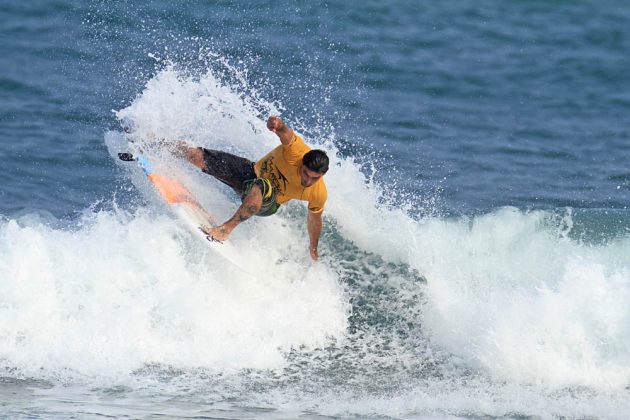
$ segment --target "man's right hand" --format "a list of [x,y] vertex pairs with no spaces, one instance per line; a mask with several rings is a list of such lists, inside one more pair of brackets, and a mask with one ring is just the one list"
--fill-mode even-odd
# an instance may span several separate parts
[[284,123],[279,117],[275,116],[271,116],[267,121],[267,128],[271,131],[277,134],[278,134],[279,131],[283,131],[286,127]]
[[286,145],[290,144],[292,140],[294,135],[293,130],[288,127],[279,117],[275,116],[271,116],[267,122],[267,128],[278,136],[282,144]]

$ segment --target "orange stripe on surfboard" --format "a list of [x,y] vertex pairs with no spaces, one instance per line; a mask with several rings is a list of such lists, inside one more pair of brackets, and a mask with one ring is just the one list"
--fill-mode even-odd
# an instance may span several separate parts
[[212,225],[216,225],[216,221],[193,197],[192,193],[180,182],[156,173],[150,173],[147,176],[159,193],[169,205],[181,204],[191,212],[192,212],[202,226],[209,222]]
[[162,196],[169,204],[184,203],[193,203],[198,204],[194,199],[191,192],[182,184],[179,182],[156,173],[152,173],[147,176]]

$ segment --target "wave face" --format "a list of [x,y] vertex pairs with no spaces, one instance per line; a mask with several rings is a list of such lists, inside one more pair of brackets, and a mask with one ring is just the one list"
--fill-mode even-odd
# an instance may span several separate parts
[[[121,166],[120,187],[107,208],[86,210],[75,224],[44,215],[28,214],[0,221],[0,359],[8,377],[96,386],[98,396],[114,392],[130,399],[174,395],[220,408],[226,399],[246,407],[269,405],[286,414],[314,410],[321,414],[391,415],[396,416],[441,414],[501,416],[509,412],[546,417],[553,414],[618,416],[627,411],[627,389],[630,384],[630,238],[621,230],[602,238],[585,233],[601,216],[563,211],[526,211],[506,206],[479,216],[455,217],[421,216],[425,211],[365,176],[362,165],[337,151],[334,134],[315,130],[302,133],[309,143],[328,150],[332,166],[326,177],[329,193],[319,264],[309,264],[304,206],[296,202],[286,206],[277,217],[250,220],[235,231],[232,240],[256,275],[253,279],[210,251],[156,201],[147,183]],[[133,129],[133,138],[155,154],[167,170],[174,171],[207,207],[226,219],[239,203],[230,190],[164,151],[181,139],[202,147],[223,149],[255,160],[277,145],[277,138],[265,129],[265,116],[278,111],[276,105],[263,101],[227,63],[231,82],[211,71],[193,76],[170,65],[163,67],[129,106],[115,112],[118,119]],[[122,134],[110,131],[104,141]]]

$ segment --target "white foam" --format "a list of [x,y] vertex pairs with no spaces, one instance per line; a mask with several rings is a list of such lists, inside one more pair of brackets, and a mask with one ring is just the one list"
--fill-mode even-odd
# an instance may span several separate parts
[[[454,419],[484,417],[490,416],[499,418],[528,417],[551,419],[560,417],[585,418],[627,419],[630,407],[626,392],[594,393],[582,392],[568,393],[559,393],[513,383],[493,384],[470,378],[456,385],[449,381],[433,382],[393,396],[373,396],[358,398],[354,395],[320,395],[316,401],[311,401],[313,407],[317,407],[317,412],[322,415],[339,416],[377,417],[384,416],[399,418],[428,419]],[[286,402],[279,398],[273,404],[298,412],[300,403]]]
[[433,227],[428,226],[424,241],[438,247],[434,261],[424,266],[428,280],[429,309],[426,320],[430,326],[433,340],[470,363],[481,367],[497,378],[557,387],[582,385],[600,388],[624,388],[630,381],[630,310],[627,303],[630,292],[629,260],[627,256],[611,264],[613,257],[628,247],[629,241],[624,239],[603,246],[585,246],[557,235],[544,221],[549,216],[541,212],[525,214],[509,208],[474,220],[470,224],[460,221],[451,223],[435,222]]
[[218,257],[200,247],[196,238],[167,216],[140,210],[137,214],[104,212],[87,215],[76,231],[56,230],[40,224],[21,226],[13,219],[0,225],[0,277],[4,280],[0,293],[0,357],[8,367],[19,367],[21,372],[38,377],[68,369],[80,374],[97,376],[126,375],[146,364],[157,363],[178,367],[202,367],[224,371],[245,368],[277,368],[284,363],[282,353],[294,346],[322,346],[330,336],[342,338],[346,327],[347,310],[344,295],[335,278],[323,265],[306,270],[294,262],[288,261],[275,268],[274,252],[267,261],[261,261],[261,277],[254,279],[241,275]]

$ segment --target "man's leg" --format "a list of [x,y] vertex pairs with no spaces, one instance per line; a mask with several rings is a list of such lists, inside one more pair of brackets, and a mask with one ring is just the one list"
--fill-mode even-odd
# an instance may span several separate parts
[[177,144],[174,154],[179,157],[187,160],[202,170],[204,170],[205,164],[203,152],[201,148],[197,147],[190,147],[186,142],[181,142]]
[[221,242],[227,239],[237,225],[255,215],[260,211],[262,204],[262,193],[260,188],[258,185],[254,185],[244,199],[241,205],[233,216],[223,224],[216,227],[204,229],[206,233],[216,240]]
[[[240,195],[244,194],[245,182],[256,178],[252,162],[244,158],[224,152],[190,146],[182,141],[177,147],[175,154],[180,157],[186,159],[206,173],[213,176],[229,186]],[[218,241],[225,241],[237,225],[255,215],[260,211],[263,203],[263,195],[261,186],[254,184],[243,199],[242,203],[234,215],[222,225],[215,227],[207,227],[203,230],[214,239]]]
[[256,178],[256,175],[253,168],[254,163],[248,159],[225,152],[197,147],[192,147],[184,142],[180,142],[177,147],[174,153],[178,157],[186,159],[207,174],[211,175],[232,188],[237,194],[242,195],[245,181]]

